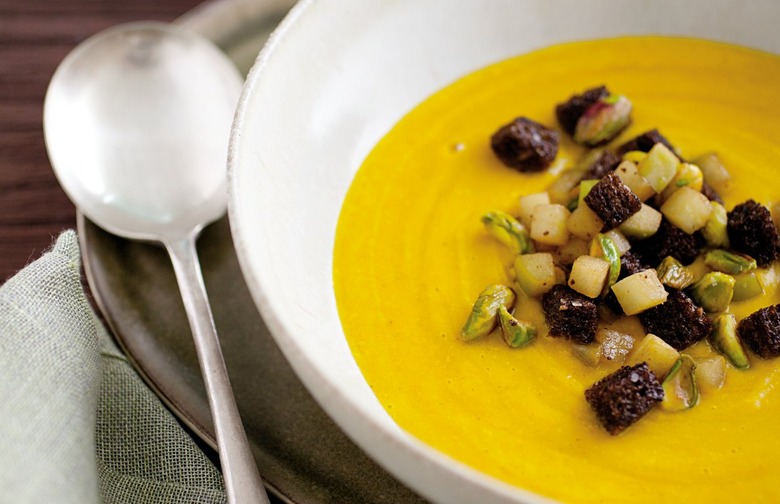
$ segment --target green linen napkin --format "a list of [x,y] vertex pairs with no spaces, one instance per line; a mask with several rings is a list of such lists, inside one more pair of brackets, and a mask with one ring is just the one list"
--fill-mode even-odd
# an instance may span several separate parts
[[221,503],[226,501],[223,483],[219,472],[158,399],[145,385],[113,342],[86,300],[80,281],[80,258],[76,232],[66,231],[56,241],[52,249],[0,286],[0,502],[31,503]]

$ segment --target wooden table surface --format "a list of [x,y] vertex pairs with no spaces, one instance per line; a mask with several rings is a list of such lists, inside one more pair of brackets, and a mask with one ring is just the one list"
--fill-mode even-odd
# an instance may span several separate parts
[[201,0],[0,0],[0,284],[50,246],[54,238],[64,229],[75,227],[75,209],[57,183],[46,154],[42,130],[42,107],[47,85],[58,64],[71,49],[96,32],[122,22],[145,20],[171,21],[198,5]]

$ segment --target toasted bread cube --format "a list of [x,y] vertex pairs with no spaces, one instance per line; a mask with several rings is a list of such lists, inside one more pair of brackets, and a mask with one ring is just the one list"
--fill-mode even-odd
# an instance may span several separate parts
[[610,265],[606,260],[586,255],[583,255],[576,259],[572,267],[569,277],[568,284],[570,288],[590,298],[595,298],[599,296],[604,288],[605,282],[609,272]]
[[659,380],[646,364],[641,363],[634,366],[625,366],[604,378],[585,391],[585,397],[600,422],[606,431],[612,435],[618,434],[639,420],[664,398],[664,391]]
[[763,308],[744,318],[738,323],[737,330],[740,340],[761,358],[766,359],[775,358],[780,356],[780,304]]
[[539,243],[558,246],[563,245],[569,240],[570,234],[566,225],[571,213],[565,206],[558,204],[550,204],[548,205],[537,205],[532,215],[530,232],[531,238]]
[[520,255],[516,256],[514,263],[514,268],[517,285],[530,297],[534,297],[539,296],[547,292],[557,283],[556,272],[553,255],[545,252],[546,253],[537,253]]
[[525,226],[530,229],[533,212],[537,205],[550,205],[550,195],[546,192],[540,192],[521,196],[518,200],[519,214],[520,222]]
[[641,201],[646,201],[657,193],[650,184],[639,172],[638,165],[631,161],[624,161],[616,168],[615,173],[621,180]]
[[581,204],[571,214],[567,222],[567,228],[570,233],[579,238],[585,240],[591,240],[600,232],[604,225],[604,223],[598,215],[585,204]]
[[542,306],[545,316],[545,320],[549,329],[548,336],[569,339],[576,343],[587,344],[594,341],[598,325],[598,307],[594,301],[576,292],[564,285],[556,285],[542,297]]
[[688,187],[683,187],[673,193],[666,202],[662,205],[660,210],[664,217],[677,227],[681,229],[688,234],[692,234],[705,226],[713,212],[713,208],[706,196],[700,192]]
[[661,282],[660,282],[654,269],[648,269],[629,276],[621,280],[612,286],[612,290],[626,315],[635,315],[655,306],[662,304],[666,299],[668,295]]
[[767,267],[780,256],[780,236],[769,211],[765,206],[751,199],[735,206],[727,215],[727,230],[731,247],[736,251],[749,255],[755,258],[759,267]]
[[659,229],[662,219],[662,214],[655,209],[643,203],[641,210],[630,217],[620,225],[619,229],[625,236],[641,240],[649,237],[655,234]]
[[656,143],[650,150],[647,155],[638,165],[638,171],[648,182],[656,193],[661,193],[668,185],[677,173],[677,169],[680,161],[674,153],[662,143]]
[[610,173],[596,183],[582,199],[605,223],[602,229],[604,231],[617,227],[629,217],[641,209],[641,201],[622,181],[616,174]]
[[652,334],[647,334],[639,343],[628,357],[626,364],[631,365],[646,362],[649,368],[661,379],[665,375],[680,356],[678,351],[656,335]]

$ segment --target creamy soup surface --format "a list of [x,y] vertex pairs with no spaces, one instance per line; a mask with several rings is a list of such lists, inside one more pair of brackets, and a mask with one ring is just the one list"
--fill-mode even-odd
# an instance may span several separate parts
[[[493,65],[467,76],[427,99],[398,123],[375,147],[357,174],[343,207],[337,231],[334,261],[334,282],[341,321],[355,359],[383,407],[404,430],[452,457],[497,478],[548,497],[568,502],[780,502],[780,434],[780,359],[767,361],[750,354],[752,368],[742,372],[729,365],[724,388],[703,395],[697,407],[674,414],[656,408],[618,437],[605,433],[584,399],[584,390],[614,369],[590,368],[572,355],[570,342],[549,337],[538,303],[526,302],[522,315],[540,328],[536,341],[526,348],[510,350],[497,334],[467,344],[458,335],[477,295],[489,284],[505,283],[513,254],[485,232],[479,217],[492,209],[516,214],[518,196],[546,189],[557,173],[580,158],[584,151],[563,134],[557,159],[546,173],[529,175],[502,166],[490,149],[490,136],[501,126],[522,115],[560,130],[554,115],[554,105],[601,83],[634,102],[633,125],[610,145],[615,145],[656,126],[688,159],[715,150],[733,175],[732,189],[723,196],[727,210],[750,197],[767,205],[780,200],[780,57],[728,45],[682,38],[638,37],[573,43],[547,48]],[[778,300],[776,267],[761,273],[767,287],[766,296],[731,305],[738,319]],[[644,336],[639,323],[626,326],[637,337]],[[688,353],[710,353],[705,341]]]

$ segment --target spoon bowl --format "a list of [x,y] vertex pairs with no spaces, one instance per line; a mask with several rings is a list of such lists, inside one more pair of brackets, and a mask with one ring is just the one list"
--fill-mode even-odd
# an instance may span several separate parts
[[237,69],[213,44],[195,33],[159,23],[135,23],[109,29],[91,38],[68,55],[54,74],[45,100],[44,117],[46,145],[58,179],[68,195],[90,219],[109,231],[128,238],[158,240],[164,237],[181,236],[224,215],[226,205],[226,177],[223,169],[233,114],[242,87],[242,79]]
[[232,503],[268,503],[243,427],[230,385],[198,261],[195,242],[203,227],[226,213],[226,163],[230,126],[244,81],[231,61],[207,40],[184,29],[161,23],[130,23],[101,32],[80,45],[63,60],[50,82],[44,105],[44,131],[47,150],[57,178],[72,201],[89,219],[108,231],[127,238],[161,242],[169,252],[192,332],[214,423],[228,501]]

